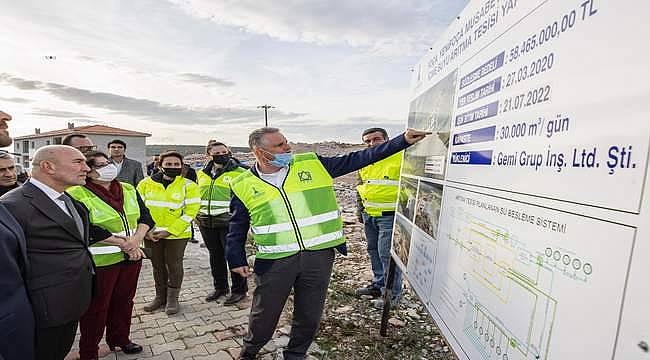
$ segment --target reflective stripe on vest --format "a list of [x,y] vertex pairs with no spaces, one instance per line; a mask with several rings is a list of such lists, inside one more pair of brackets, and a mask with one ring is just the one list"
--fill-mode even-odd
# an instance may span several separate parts
[[149,177],[145,178],[139,183],[137,188],[152,216],[156,225],[156,230],[166,229],[171,235],[165,239],[185,239],[191,237],[191,222],[197,214],[200,207],[201,199],[197,183],[179,176],[166,187],[159,183]]
[[[88,248],[95,259],[97,255],[102,255],[120,253],[123,251],[117,246],[109,245],[105,246],[92,246]],[[121,259],[124,259],[123,255]]]
[[257,249],[257,258],[268,259],[284,258],[302,250],[317,250],[335,247],[345,242],[342,227],[342,221],[333,188],[333,180],[314,152],[294,155],[282,188],[276,187],[260,179],[249,170],[245,172],[231,182],[231,189],[249,211],[253,236]]
[[[121,183],[123,192],[124,203],[122,215],[86,187],[80,186],[72,187],[66,190],[72,197],[81,202],[89,209],[89,221],[94,225],[104,229],[110,232],[114,235],[125,236],[129,236],[134,234],[137,227],[137,222],[140,216],[140,211],[137,199],[137,193],[134,187],[127,183]],[[115,264],[124,261],[125,257],[120,248],[117,246],[99,243],[95,243],[89,247],[91,253],[96,266],[101,267]]]
[[357,186],[357,190],[362,200],[365,212],[371,216],[381,216],[383,212],[395,211],[397,198],[401,163],[402,161],[403,152],[399,152],[382,160],[362,168],[359,172],[362,181],[361,185]]
[[[303,227],[327,222],[328,221],[336,219],[340,217],[340,213],[339,209],[334,211],[297,220],[298,227]],[[254,226],[250,228],[254,234],[268,234],[289,231],[291,231],[293,228],[291,223],[280,223],[282,224],[277,224],[262,226]]]
[[197,173],[197,179],[201,196],[201,207],[199,213],[207,215],[217,215],[229,212],[231,194],[230,187],[230,182],[246,170],[240,166],[234,169],[223,173],[214,179],[202,170]]

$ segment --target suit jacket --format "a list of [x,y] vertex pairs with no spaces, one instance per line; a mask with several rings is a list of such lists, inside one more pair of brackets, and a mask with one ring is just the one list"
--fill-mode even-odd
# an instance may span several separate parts
[[94,266],[88,247],[89,239],[89,224],[88,211],[83,204],[73,199],[74,204],[83,222],[84,228],[83,237],[79,232],[73,219],[62,210],[42,191],[29,182],[20,187],[2,196],[0,200],[7,208],[22,227],[25,234],[29,272],[27,276],[27,287],[33,306],[37,327],[44,328],[62,325],[79,319],[88,307],[92,297]]
[[125,157],[123,160],[122,167],[116,179],[121,182],[125,182],[137,187],[138,183],[144,178],[143,172],[143,168],[141,163],[135,160],[129,159]]
[[20,226],[4,206],[0,205],[0,347],[0,359],[32,359],[34,344],[34,319],[30,302],[25,287],[25,282],[27,271],[27,257],[25,237]]

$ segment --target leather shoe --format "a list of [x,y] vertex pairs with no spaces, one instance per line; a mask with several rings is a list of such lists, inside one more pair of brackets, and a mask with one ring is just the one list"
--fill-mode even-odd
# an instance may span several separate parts
[[244,293],[232,293],[224,302],[223,304],[226,305],[233,305],[237,303],[246,298],[246,294]]
[[228,295],[229,292],[228,289],[216,289],[216,290],[208,295],[205,299],[205,301],[209,302],[211,301],[215,301],[222,296]]
[[131,342],[130,343],[122,347],[121,346],[122,352],[124,352],[126,354],[134,354],[139,353],[143,351],[143,347],[135,343]]
[[[134,354],[139,353],[143,351],[143,347],[142,346],[132,342],[129,343],[123,346],[119,346],[122,352],[126,354]],[[109,346],[110,351],[114,351],[116,346]]]

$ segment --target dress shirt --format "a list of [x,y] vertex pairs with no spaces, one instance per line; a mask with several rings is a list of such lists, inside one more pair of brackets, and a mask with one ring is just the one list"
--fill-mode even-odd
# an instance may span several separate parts
[[30,178],[29,181],[31,183],[42,191],[63,211],[69,216],[72,216],[69,211],[64,201],[58,198],[64,193],[55,190],[43,183],[34,178]]

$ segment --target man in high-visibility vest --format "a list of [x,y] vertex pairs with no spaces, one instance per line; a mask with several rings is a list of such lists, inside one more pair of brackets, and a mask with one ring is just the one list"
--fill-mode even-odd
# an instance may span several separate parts
[[[231,196],[230,181],[246,171],[248,167],[245,167],[232,157],[229,148],[223,143],[215,141],[210,141],[205,149],[210,161],[197,174],[198,183],[201,196],[201,205],[197,219],[200,231],[209,253],[211,271],[213,279],[214,290],[204,300],[209,301],[215,301],[222,296],[228,295],[229,291],[228,278],[228,270],[225,257],[225,241],[230,219],[229,205]],[[224,305],[232,305],[244,299],[248,290],[247,279],[234,272],[230,272],[232,283],[230,296],[224,301]]]
[[292,288],[294,292],[294,308],[290,339],[284,354],[284,359],[303,359],[316,333],[321,317],[335,255],[334,247],[345,256],[347,252],[340,213],[333,189],[333,178],[352,172],[400,151],[426,137],[426,132],[409,129],[403,134],[379,146],[336,157],[323,157],[314,153],[292,154],[290,145],[278,129],[266,127],[253,131],[249,136],[249,145],[256,158],[256,165],[231,181],[232,198],[230,207],[232,215],[227,240],[227,257],[231,270],[245,277],[252,274],[247,262],[245,248],[247,233],[250,226],[257,250],[254,268],[256,287],[253,297],[248,333],[244,338],[241,359],[252,359],[271,338],[282,310]]
[[[373,297],[372,303],[374,307],[383,308],[384,300],[380,298],[387,282],[387,276],[390,259],[390,252],[393,226],[403,152],[399,152],[382,160],[365,167],[358,171],[362,183],[357,188],[360,202],[360,206],[363,210],[361,215],[364,225],[368,252],[373,273],[373,280],[368,286],[356,289],[356,295],[368,295]],[[375,147],[388,141],[388,134],[384,128],[369,128],[362,133],[362,141],[369,147]],[[394,285],[391,292],[391,304],[396,305],[400,300],[402,288],[401,273],[396,269]]]

